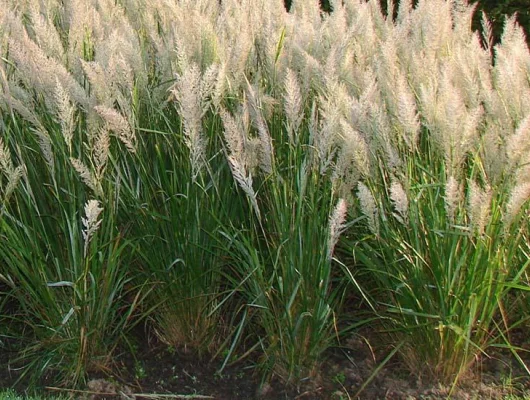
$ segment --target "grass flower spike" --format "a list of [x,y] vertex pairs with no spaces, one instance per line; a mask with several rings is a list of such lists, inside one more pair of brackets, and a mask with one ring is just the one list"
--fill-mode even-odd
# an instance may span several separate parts
[[93,236],[101,225],[102,220],[98,219],[100,215],[104,208],[99,207],[99,201],[95,200],[89,200],[86,204],[84,208],[85,214],[85,218],[82,218],[83,230],[82,234],[84,242],[84,253],[86,257],[89,244]]

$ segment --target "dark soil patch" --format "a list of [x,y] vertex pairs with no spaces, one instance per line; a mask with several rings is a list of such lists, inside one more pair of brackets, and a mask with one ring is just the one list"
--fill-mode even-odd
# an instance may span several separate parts
[[[159,343],[152,344],[148,347],[136,350],[134,354],[124,351],[116,356],[113,374],[105,376],[98,374],[91,376],[84,393],[71,391],[75,398],[95,399],[134,399],[151,398],[155,395],[181,395],[190,398],[210,398],[222,400],[243,400],[261,399],[265,400],[298,399],[308,400],[341,399],[466,399],[500,399],[509,394],[530,393],[530,380],[521,366],[508,351],[494,351],[490,358],[485,358],[473,375],[458,388],[444,387],[423,382],[408,374],[396,355],[378,371],[377,370],[389,352],[374,353],[369,340],[357,334],[341,346],[330,349],[322,366],[319,378],[304,381],[298,388],[287,389],[278,380],[261,386],[253,360],[246,360],[219,372],[220,363],[206,360],[189,353],[174,351]],[[19,373],[9,361],[13,353],[6,350],[6,341],[0,343],[0,388],[12,387]],[[520,332],[521,346],[530,350],[527,334]],[[24,382],[15,387],[19,391],[24,392]],[[523,354],[526,362],[530,365],[530,358]],[[59,393],[48,388],[48,392]],[[43,381],[43,389],[47,386]]]
[[216,399],[252,399],[256,391],[256,380],[249,365],[240,365],[235,368],[227,368],[221,374],[217,372],[220,365],[216,362],[210,362],[204,358],[200,358],[193,354],[174,351],[166,346],[158,344],[146,349],[139,350],[134,358],[127,354],[122,354],[118,359],[121,364],[119,375],[115,375],[116,379],[127,384],[135,393],[146,393],[192,395],[210,396]]

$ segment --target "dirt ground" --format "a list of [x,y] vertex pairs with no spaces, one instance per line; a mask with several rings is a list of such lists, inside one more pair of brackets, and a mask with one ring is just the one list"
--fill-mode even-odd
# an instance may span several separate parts
[[[138,349],[134,355],[129,352],[116,354],[114,371],[110,376],[92,375],[84,391],[70,392],[50,388],[46,381],[42,381],[43,391],[53,394],[72,394],[74,398],[95,399],[137,399],[167,398],[242,400],[261,399],[265,400],[300,399],[310,400],[345,399],[501,399],[509,395],[518,396],[530,392],[530,378],[518,362],[507,352],[496,351],[477,364],[476,372],[457,388],[443,387],[422,382],[408,373],[396,355],[379,369],[388,352],[374,353],[368,335],[358,334],[348,340],[343,346],[330,349],[321,368],[320,377],[303,382],[300,387],[287,389],[277,381],[262,385],[255,373],[252,360],[247,360],[217,373],[220,363],[204,361],[193,355],[171,350],[159,343],[152,343],[148,348]],[[0,349],[0,388],[12,388],[20,372],[8,361],[13,354],[5,344]],[[530,341],[525,333],[520,332],[521,347],[530,351]],[[18,391],[24,392],[24,381],[15,386]],[[530,365],[528,353],[520,352],[524,359]]]

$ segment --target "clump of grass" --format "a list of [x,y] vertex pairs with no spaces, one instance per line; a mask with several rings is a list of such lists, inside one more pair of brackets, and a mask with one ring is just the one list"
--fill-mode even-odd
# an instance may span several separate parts
[[236,226],[225,234],[229,240],[226,252],[232,254],[235,285],[246,303],[245,314],[253,323],[262,353],[260,367],[267,378],[273,375],[289,383],[298,384],[302,379],[315,377],[323,353],[334,339],[334,313],[340,301],[339,291],[333,288],[332,257],[335,244],[342,231],[347,209],[345,200],[337,198],[329,175],[322,172],[316,149],[311,126],[316,122],[304,114],[297,77],[293,75],[286,78],[289,85],[284,97],[286,113],[274,116],[268,124],[262,114],[261,95],[250,85],[247,98],[235,115],[224,112],[223,117],[230,167],[242,193],[248,200],[251,219],[240,228]]
[[[111,355],[120,337],[125,331],[135,307],[135,301],[129,304],[126,300],[130,275],[123,267],[130,259],[130,243],[120,235],[116,226],[111,204],[93,199],[85,200],[87,195],[72,166],[56,163],[52,173],[39,155],[31,139],[18,155],[24,169],[23,176],[8,198],[2,198],[1,232],[5,239],[0,246],[3,265],[1,278],[8,287],[9,297],[14,300],[15,311],[8,316],[22,326],[29,343],[22,352],[22,358],[29,360],[28,369],[35,376],[51,368],[59,370],[61,379],[74,383],[83,378],[88,369],[108,368]],[[39,189],[44,182],[48,190]],[[7,127],[12,128],[17,120]],[[3,156],[8,156],[6,147]]]
[[[171,121],[167,119],[166,131],[152,131],[143,139],[138,151],[139,155],[124,182],[121,201],[124,205],[123,218],[131,221],[129,234],[138,238],[138,266],[140,271],[139,280],[147,282],[150,290],[147,300],[152,310],[150,317],[157,335],[162,341],[182,351],[192,351],[203,355],[215,352],[223,339],[223,315],[219,304],[222,299],[222,285],[221,256],[216,245],[218,232],[221,228],[223,219],[235,203],[231,201],[232,193],[229,186],[221,187],[222,177],[228,173],[226,165],[218,155],[212,155],[210,162],[199,171],[193,171],[199,164],[192,159],[191,151],[185,144],[185,138],[180,128],[178,119]],[[204,153],[200,158],[210,156]]]
[[375,285],[375,296],[381,304],[381,311],[386,317],[384,324],[396,343],[405,342],[400,351],[410,369],[427,378],[451,383],[468,373],[476,359],[492,344],[498,341],[509,327],[504,325],[501,314],[511,309],[512,305],[505,302],[514,282],[519,281],[526,271],[528,261],[516,262],[524,243],[525,233],[517,226],[505,226],[501,212],[501,204],[506,204],[506,193],[501,189],[494,194],[479,187],[472,176],[465,186],[469,203],[460,202],[455,208],[449,202],[455,182],[445,180],[444,162],[431,152],[426,156],[415,156],[410,163],[409,175],[403,179],[407,185],[406,193],[397,179],[384,174],[378,184],[370,180],[370,187],[360,183],[358,194],[362,209],[377,227],[364,239],[356,243],[352,253],[367,270]]
[[[524,96],[501,71],[509,64],[527,68],[506,56],[517,53],[527,61],[529,54],[520,30],[510,22],[506,26],[505,41],[495,49],[496,59],[490,59],[490,49],[482,48],[476,36],[463,34],[461,23],[469,18],[469,10],[453,8],[453,4],[441,2],[435,29],[445,34],[406,49],[398,44],[404,38],[382,39],[380,54],[374,54],[375,79],[359,99],[369,96],[380,106],[362,104],[377,122],[374,130],[363,115],[352,126],[358,130],[371,129],[374,135],[363,141],[369,155],[356,190],[358,215],[365,217],[366,235],[351,236],[350,249],[367,278],[366,288],[371,288],[380,307],[381,321],[409,367],[416,374],[447,383],[455,383],[471,371],[471,366],[494,343],[505,338],[514,321],[504,319],[513,307],[509,294],[527,273],[527,224],[523,223],[528,197],[526,156],[512,146],[527,134],[527,111],[522,110],[519,96]],[[430,5],[421,2],[417,8],[398,16],[398,28],[410,31],[412,43],[423,29]],[[422,58],[438,72],[432,75],[416,68],[416,60],[424,57],[423,46],[437,59]],[[475,54],[457,65],[449,54],[466,54],[474,48]],[[499,128],[502,120],[506,120],[511,128]],[[527,91],[528,83],[521,75],[523,90]]]
[[[111,152],[125,149],[134,153],[134,136],[129,123],[121,113],[106,106],[96,107],[87,112],[88,104],[94,100],[60,61],[47,55],[50,46],[62,50],[60,35],[52,21],[54,11],[48,10],[48,20],[32,12],[33,31],[22,22],[21,15],[9,10],[5,33],[20,32],[20,37],[9,36],[9,54],[13,61],[2,60],[2,107],[5,117],[2,121],[2,191],[0,220],[2,267],[1,279],[9,287],[8,295],[14,304],[14,311],[7,316],[20,329],[21,343],[20,359],[26,363],[24,372],[35,379],[46,373],[55,373],[55,380],[64,384],[75,384],[83,382],[88,372],[94,370],[108,371],[112,364],[112,354],[132,323],[141,296],[131,283],[133,272],[125,269],[134,257],[130,240],[124,238],[117,221],[117,192],[110,179]],[[114,135],[122,142],[124,149],[112,139]],[[41,75],[34,73],[38,65],[44,70]]]

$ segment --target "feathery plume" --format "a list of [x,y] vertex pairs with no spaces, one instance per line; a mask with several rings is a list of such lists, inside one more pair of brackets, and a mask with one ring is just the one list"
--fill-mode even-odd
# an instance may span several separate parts
[[82,59],[80,61],[82,69],[90,85],[90,90],[98,104],[110,107],[113,101],[112,91],[109,85],[109,82],[103,68],[99,63],[92,61],[89,62]]
[[[320,175],[325,175],[328,170],[333,164],[333,160],[337,151],[336,143],[338,138],[337,132],[340,128],[341,112],[335,105],[335,101],[331,98],[321,98],[318,111],[322,118],[319,124],[316,115],[316,101],[313,102],[312,111],[312,121],[310,126],[313,130],[312,137],[312,144],[316,150],[318,156]],[[351,160],[343,160],[351,165]],[[343,143],[347,145],[343,139]]]
[[124,116],[114,109],[103,106],[95,106],[94,109],[97,113],[106,123],[108,129],[114,132],[119,139],[131,153],[136,153],[136,138],[129,124]]
[[483,189],[472,179],[469,183],[469,188],[468,211],[471,224],[477,233],[483,235],[487,225],[490,213],[492,194],[491,187],[487,186]]
[[257,201],[257,196],[252,186],[253,184],[252,175],[246,172],[245,168],[240,164],[236,158],[232,156],[228,156],[228,161],[233,175],[236,181],[242,189],[249,199],[258,219],[261,219],[261,215],[259,207]]
[[37,141],[41,150],[43,156],[50,171],[53,177],[55,169],[55,163],[51,139],[48,133],[45,129],[41,127],[41,129],[36,129],[35,133],[37,137]]
[[393,205],[396,212],[393,214],[396,219],[403,224],[406,224],[408,221],[408,205],[409,207],[408,196],[400,182],[393,178],[390,188],[390,197]]
[[72,104],[68,92],[63,87],[58,79],[56,79],[55,102],[56,100],[56,115],[61,125],[61,130],[63,137],[68,149],[70,155],[72,151],[72,143],[75,126],[75,105]]
[[16,188],[20,180],[24,174],[26,169],[22,166],[18,166],[7,176],[8,180],[8,183],[5,188],[4,193],[3,202],[7,202],[9,198]]
[[109,131],[104,127],[102,127],[94,143],[94,161],[96,169],[96,177],[97,181],[101,181],[102,176],[108,161],[109,154],[110,142]]
[[471,109],[466,113],[461,125],[461,131],[460,146],[462,149],[462,157],[468,151],[472,150],[479,136],[478,128],[482,120],[484,113],[484,108],[480,105],[476,107]]
[[345,222],[347,214],[347,203],[345,199],[341,198],[336,205],[332,214],[330,217],[329,224],[328,252],[327,254],[328,260],[332,260],[333,253],[340,236],[345,228]]
[[78,159],[74,158],[70,158],[70,162],[78,174],[82,182],[90,188],[96,195],[100,196],[102,193],[98,182],[89,169],[83,162]]
[[13,174],[14,169],[10,153],[2,138],[0,136],[0,169],[1,167],[3,173],[9,176],[9,175]]
[[47,56],[55,58],[59,62],[64,63],[64,49],[58,32],[54,25],[52,20],[46,18],[36,10],[32,10],[30,17],[32,21],[32,28],[35,33],[35,41]]
[[369,149],[365,139],[359,132],[352,128],[352,126],[344,120],[340,121],[342,139],[352,151],[353,160],[354,160],[356,168],[365,176],[369,176],[370,172]]
[[302,104],[302,97],[300,87],[296,75],[289,67],[286,72],[285,81],[284,108],[287,121],[287,131],[290,143],[296,143],[295,135],[303,119]]
[[516,218],[524,204],[530,197],[530,182],[520,184],[516,185],[512,190],[509,200],[506,206],[506,209],[504,221],[505,227],[508,228]]
[[85,205],[84,209],[85,213],[85,217],[82,220],[83,229],[82,234],[84,241],[84,256],[87,257],[88,247],[90,242],[93,236],[101,225],[102,220],[98,219],[100,215],[103,210],[99,205],[99,201],[95,200],[89,200]]
[[229,155],[233,156],[246,171],[253,171],[261,162],[261,142],[260,138],[250,137],[248,136],[251,124],[247,101],[244,101],[239,111],[234,117],[226,110],[222,109],[221,113],[224,129],[224,137],[229,151]]
[[260,150],[259,155],[260,167],[264,173],[269,174],[272,172],[273,158],[273,149],[272,140],[262,111],[263,107],[261,102],[261,98],[256,92],[247,80],[247,96],[245,99],[245,105],[250,112],[253,124],[257,128],[260,144]]
[[197,65],[193,65],[186,69],[176,82],[171,91],[177,102],[179,111],[184,125],[185,142],[190,151],[190,158],[192,169],[192,179],[196,179],[205,162],[207,141],[202,130],[202,118],[207,108],[205,98],[209,93],[204,92],[209,88],[203,87],[203,83],[200,70]]
[[508,157],[510,165],[509,168],[515,170],[520,167],[521,161],[528,153],[530,142],[530,113],[520,122],[514,133],[507,138],[506,149],[506,153]]
[[38,129],[42,128],[40,117],[35,110],[35,101],[29,91],[21,87],[13,81],[9,81],[9,86],[5,89],[5,93],[0,92],[0,96],[4,101],[10,112],[15,111],[25,120]]
[[404,131],[402,137],[404,141],[410,150],[414,150],[416,148],[420,129],[420,124],[418,114],[416,107],[416,102],[413,94],[408,86],[404,77],[399,78],[397,84],[397,118]]
[[525,35],[521,27],[517,24],[515,16],[506,19],[503,33],[501,39],[501,43],[495,47],[495,63],[492,71],[494,86],[502,101],[504,106],[504,111],[512,121],[512,123],[516,123],[526,116],[527,111],[530,107],[530,83],[528,80],[528,71],[530,63],[530,51],[526,42]]
[[[341,196],[344,196],[354,188],[362,174],[359,170],[355,161],[355,144],[348,142],[344,142],[341,146],[334,149],[334,153],[338,154],[331,177],[334,188],[339,192]],[[322,163],[320,173],[323,174]]]
[[445,208],[448,218],[453,222],[455,217],[459,206],[462,200],[462,190],[461,186],[455,177],[452,175],[446,180],[444,202],[445,200]]
[[[210,106],[214,92],[218,87],[219,71],[220,67],[216,64],[211,64],[206,70],[203,74],[200,81],[200,95],[201,117],[203,117],[207,113],[210,108]],[[217,95],[222,96],[222,93]]]
[[484,46],[489,53],[490,53],[493,46],[493,31],[491,23],[487,17],[486,13],[483,10],[481,13],[481,25],[482,31],[481,29]]
[[219,113],[221,117],[223,123],[225,140],[229,150],[230,155],[231,155],[237,159],[241,159],[243,157],[244,149],[244,143],[246,139],[246,134],[236,120],[226,109],[222,108]]
[[358,187],[357,196],[360,202],[361,211],[367,218],[367,223],[370,230],[373,234],[378,235],[379,233],[379,222],[378,218],[379,214],[375,199],[370,190],[363,182],[359,182]]
[[213,88],[211,98],[212,96],[212,103],[215,108],[219,109],[222,101],[227,90],[227,68],[226,63],[222,63],[217,69],[217,76],[215,80],[215,84]]
[[16,39],[12,37],[8,37],[9,51],[9,56],[14,61],[17,66],[17,72],[22,79],[41,93],[42,93],[48,106],[53,106],[54,102],[54,94],[56,87],[56,79],[58,79],[74,100],[85,109],[88,109],[88,96],[82,87],[73,77],[63,64],[52,58],[49,58],[37,44],[31,40],[25,31],[21,37]]

